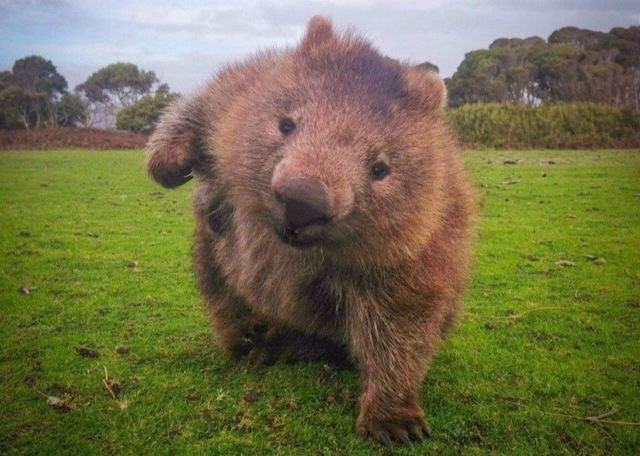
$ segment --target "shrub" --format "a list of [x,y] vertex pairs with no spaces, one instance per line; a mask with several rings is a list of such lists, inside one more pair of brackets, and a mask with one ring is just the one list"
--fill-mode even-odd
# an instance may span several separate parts
[[544,104],[536,107],[521,105],[490,103],[492,104],[468,104],[448,111],[448,118],[461,141],[470,147],[478,148],[515,149],[540,148],[570,149],[589,148],[627,148],[640,147],[640,114],[600,104],[588,103]]

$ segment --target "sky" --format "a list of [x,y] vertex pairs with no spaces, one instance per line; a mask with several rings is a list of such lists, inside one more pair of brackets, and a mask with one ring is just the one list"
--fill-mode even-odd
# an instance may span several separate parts
[[386,55],[414,63],[429,61],[439,66],[441,75],[446,78],[453,74],[467,52],[488,47],[495,39],[536,36],[546,39],[555,29],[570,26],[608,32],[612,27],[640,25],[640,0],[634,0],[344,0],[157,0],[151,1],[113,0],[0,0],[0,70],[10,70],[15,60],[31,55],[39,55],[51,61],[68,82],[70,90],[87,79],[92,73],[111,63],[130,62],[145,70],[151,70],[174,91],[188,93],[211,79],[222,66],[260,49],[293,46],[299,41],[309,18],[319,13],[331,18],[337,28],[356,30],[367,37]]

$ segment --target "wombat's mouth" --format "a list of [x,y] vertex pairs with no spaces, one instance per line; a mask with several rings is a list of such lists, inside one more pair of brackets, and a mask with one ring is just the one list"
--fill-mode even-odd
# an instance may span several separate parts
[[280,240],[284,243],[291,246],[301,248],[306,248],[321,244],[325,244],[327,240],[323,229],[317,225],[312,225],[301,228],[283,227],[276,229],[276,233]]

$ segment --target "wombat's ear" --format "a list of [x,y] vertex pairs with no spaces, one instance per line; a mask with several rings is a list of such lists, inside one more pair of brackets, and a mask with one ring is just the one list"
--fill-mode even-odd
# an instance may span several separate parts
[[435,73],[421,68],[411,67],[406,67],[404,72],[403,83],[403,100],[409,105],[421,109],[431,111],[441,111],[446,105],[446,88],[441,78]]
[[193,96],[179,99],[169,106],[160,119],[154,132],[147,143],[146,152],[146,167],[148,172],[154,179],[165,187],[172,188],[182,185],[192,178],[191,172],[197,164],[203,153],[204,112],[203,107],[203,94],[199,93]]
[[323,44],[336,40],[336,38],[331,21],[326,17],[317,15],[311,18],[307,24],[306,32],[300,44],[300,50],[304,51],[308,51]]

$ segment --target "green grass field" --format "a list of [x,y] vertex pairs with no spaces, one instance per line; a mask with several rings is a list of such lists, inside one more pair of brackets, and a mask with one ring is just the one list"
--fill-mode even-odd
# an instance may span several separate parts
[[[190,259],[192,222],[189,200],[192,185],[165,192],[145,176],[141,151],[61,151],[0,153],[0,454],[382,454],[389,450],[353,434],[358,390],[356,373],[314,363],[255,368],[229,360],[213,343],[204,309],[195,290]],[[397,449],[399,454],[637,454],[640,439],[640,151],[587,151],[467,152],[466,159],[482,200],[482,215],[476,247],[476,267],[463,318],[433,361],[422,391],[422,402],[434,432],[432,439],[408,449]]]

